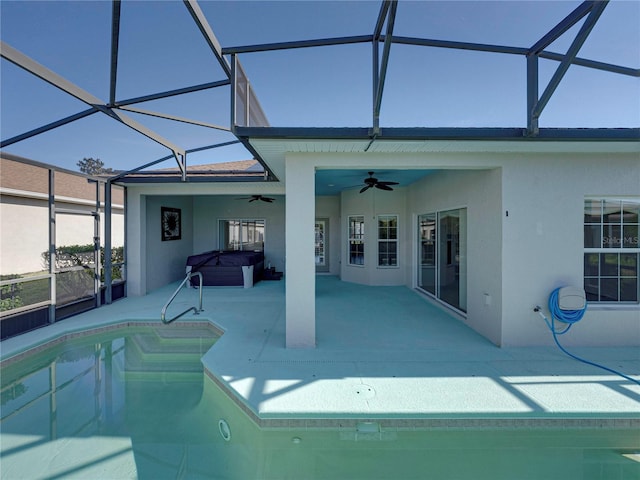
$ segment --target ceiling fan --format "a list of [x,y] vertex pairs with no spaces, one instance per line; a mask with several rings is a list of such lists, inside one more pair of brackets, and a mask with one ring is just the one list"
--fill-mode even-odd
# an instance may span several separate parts
[[270,197],[266,197],[261,195],[252,195],[248,197],[241,197],[236,199],[239,200],[248,200],[249,202],[250,203],[258,200],[263,202],[272,203],[275,199]]
[[364,179],[365,186],[359,191],[362,193],[370,188],[374,187],[383,190],[390,191],[394,190],[389,185],[398,185],[398,182],[386,181],[378,181],[378,179],[373,177],[374,172],[368,172],[369,177]]

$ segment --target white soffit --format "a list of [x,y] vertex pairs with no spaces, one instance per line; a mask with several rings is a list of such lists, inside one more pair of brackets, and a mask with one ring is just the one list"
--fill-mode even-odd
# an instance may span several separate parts
[[274,139],[254,138],[249,140],[253,147],[281,181],[285,181],[285,154],[290,153],[328,154],[341,153],[385,153],[396,154],[405,153],[409,154],[422,153],[585,153],[638,153],[640,158],[640,140],[635,142],[622,141],[518,141],[502,140],[498,141],[486,140],[482,141],[472,140],[376,140],[372,143],[368,140],[319,139]]

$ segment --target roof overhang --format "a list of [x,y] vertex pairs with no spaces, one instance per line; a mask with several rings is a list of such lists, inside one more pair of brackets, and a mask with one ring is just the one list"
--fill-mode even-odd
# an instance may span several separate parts
[[285,178],[285,157],[286,153],[333,154],[363,154],[367,153],[388,154],[448,152],[471,153],[475,152],[516,153],[603,153],[607,152],[622,153],[640,153],[640,128],[543,128],[534,136],[529,136],[527,128],[382,128],[377,135],[370,128],[317,128],[237,127],[234,133],[244,142],[249,144],[261,163],[268,165],[270,171],[282,182]]

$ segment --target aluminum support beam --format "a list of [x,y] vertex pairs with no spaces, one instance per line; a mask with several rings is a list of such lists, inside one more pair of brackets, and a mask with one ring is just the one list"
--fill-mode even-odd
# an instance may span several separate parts
[[91,106],[98,108],[104,104],[101,100],[89,93],[52,71],[23,54],[6,43],[0,41],[0,56],[19,67],[36,76],[57,88]]
[[[395,22],[396,12],[398,5],[397,0],[385,0],[380,7],[380,11],[372,37],[373,57],[372,65],[373,67],[373,107],[372,109],[373,121],[372,143],[380,131],[380,107],[382,104],[382,94],[384,90],[384,84],[387,73],[387,67],[389,63],[389,52],[391,48],[391,41],[393,34],[393,26]],[[379,43],[385,19],[387,23],[387,33],[384,40],[384,45],[382,55],[382,63],[380,60]]]
[[533,134],[537,134],[539,130],[538,125],[538,120],[534,118],[532,112],[533,112],[539,97],[539,61],[538,56],[534,54],[531,54],[526,57],[527,61],[526,66],[527,70],[526,74],[527,82],[527,131],[529,135]]
[[339,37],[320,39],[260,44],[242,46],[226,47],[222,48],[223,55],[230,55],[271,51],[305,48],[341,45],[362,43],[366,43],[372,41],[372,36],[367,35],[363,36],[357,36]]
[[231,77],[231,69],[222,52],[221,46],[196,0],[183,0],[193,19],[203,35],[206,41],[225,73],[228,79]]
[[216,148],[233,145],[235,144],[239,144],[242,142],[239,140],[233,140],[231,141],[225,142],[217,144],[210,145],[202,147],[192,148],[194,149],[189,149],[185,152],[188,154],[211,149]]
[[22,141],[37,135],[67,124],[79,119],[89,116],[99,111],[98,108],[93,107],[78,113],[27,132],[0,142],[0,148],[3,148],[15,143]]
[[[530,49],[526,48],[487,44],[438,40],[434,39],[425,39],[410,37],[402,37],[394,36],[391,43],[399,44],[445,48],[493,53],[511,54],[518,55],[530,55]],[[636,69],[577,57],[572,60],[572,64],[594,69],[606,71],[629,76],[640,77],[640,69]],[[538,53],[538,57],[558,61],[562,61],[566,55],[545,50]]]
[[166,147],[176,154],[184,155],[185,151],[184,149],[174,144],[133,119],[127,116],[122,113],[110,108],[100,106],[99,109],[104,113],[124,124],[141,134],[158,143],[161,145]]
[[[412,37],[392,36],[392,44],[399,44],[473,51],[519,55],[526,55],[530,53],[530,48],[501,45],[431,39]],[[222,48],[223,54],[229,55],[311,47],[329,46],[371,42],[376,37],[370,36],[355,36],[349,37],[287,42],[229,47]],[[622,66],[576,57],[571,63],[582,66],[636,77],[640,76],[640,70]],[[563,54],[547,51],[540,51],[539,57],[560,61],[564,58]],[[124,105],[148,100],[140,98],[133,101],[119,101],[117,105]],[[384,40],[386,36],[380,35],[377,40]],[[163,98],[162,96],[147,99]]]
[[411,37],[393,36],[392,41],[395,44],[399,44],[445,48],[455,49],[509,54],[524,55],[528,54],[528,49],[520,47],[513,47],[501,45],[484,44],[467,42],[450,41],[433,39],[426,39]]
[[[262,183],[268,180],[265,173],[259,173],[251,175],[243,175],[236,172],[221,172],[221,176],[212,175],[205,172],[191,172],[188,177],[189,184],[194,184],[198,183],[205,184],[222,184],[243,183]],[[181,179],[171,175],[135,176],[125,177],[121,182],[127,185],[169,184],[182,183]],[[222,175],[228,175],[225,177]]]
[[236,55],[232,53],[231,58],[231,72],[230,79],[231,83],[230,100],[230,124],[232,133],[235,135],[236,121],[236,116],[237,76],[237,62],[238,60]]
[[50,290],[49,319],[49,323],[52,324],[56,322],[56,296],[57,298],[56,285],[57,280],[56,271],[56,222],[55,199],[55,171],[49,168],[48,175],[48,205],[49,227],[49,233],[48,237],[49,243],[49,258]]
[[104,263],[105,303],[106,304],[112,304],[112,181],[110,178],[105,184],[104,201],[105,223],[105,233],[104,246],[105,250]]
[[138,172],[152,166],[175,157],[173,155],[169,155],[148,163],[127,171],[126,172],[122,172],[108,179],[109,182],[114,182],[124,177],[129,174]]
[[[576,57],[570,62],[574,65],[605,71],[613,73],[635,77],[640,77],[640,69],[636,69],[628,67],[612,64]],[[564,60],[565,55],[553,52],[544,51],[539,54],[539,58],[543,58],[558,61]]]
[[100,208],[100,182],[94,180],[96,189],[95,190],[95,212],[93,212],[94,222],[94,287],[96,298],[96,305],[98,308],[101,304],[101,296],[100,271],[101,267],[100,250],[100,214],[99,216]]
[[[156,160],[127,171],[126,172],[122,172],[115,176],[109,178],[108,181],[112,183],[120,179],[125,177],[130,174],[140,172],[140,171],[157,164],[170,159],[173,158],[173,155],[169,155]],[[194,153],[200,151],[242,143],[238,140],[231,141],[192,149],[186,151],[186,153]]]
[[[242,138],[238,136],[238,137],[243,145],[263,167],[265,174],[264,180],[266,181],[271,180],[275,181],[279,181],[278,177],[274,173],[268,165],[262,158],[253,146],[248,138]],[[266,128],[270,129],[271,127]]]
[[397,1],[393,0],[390,4],[387,14],[387,26],[382,56],[379,73],[377,73],[377,86],[374,103],[374,115],[373,122],[374,136],[379,132],[379,118],[383,93],[387,70],[390,50],[392,39],[396,13],[397,9]]
[[181,177],[183,182],[186,181],[186,153],[184,154],[179,154],[174,151],[174,157],[176,161],[181,172]]
[[184,123],[190,124],[223,131],[230,132],[230,128],[208,123],[162,113],[140,109],[132,107],[117,107],[118,109],[140,114]]
[[372,120],[373,137],[369,145],[370,146],[378,132],[380,127],[379,124],[379,115],[376,115],[376,102],[378,90],[379,78],[379,41],[374,39],[372,43]]
[[373,35],[371,38],[372,44],[372,115],[373,121],[372,125],[373,129],[373,137],[369,145],[370,146],[379,130],[379,116],[376,116],[376,102],[378,91],[380,66],[379,43],[385,20],[391,3],[389,0],[386,0],[382,2]]
[[28,57],[4,42],[0,42],[0,56],[13,63],[23,69],[79,100],[99,110],[171,150],[177,155],[184,155],[184,149],[180,148],[131,118],[121,113],[114,111],[105,105],[101,100],[89,93],[52,71]]
[[592,9],[573,42],[570,46],[563,60],[560,64],[557,69],[540,98],[536,103],[530,114],[531,118],[528,123],[534,127],[529,133],[535,133],[538,127],[537,124],[540,115],[558,86],[582,46],[604,10],[608,2],[598,2]]
[[119,107],[156,100],[170,97],[204,90],[214,88],[221,86],[226,86],[230,84],[230,80],[226,79],[223,80],[196,85],[148,95],[117,101],[115,102],[114,106]]
[[[519,55],[526,55],[530,53],[530,48],[501,45],[453,41],[401,36],[392,36],[392,44],[399,44],[473,51]],[[287,42],[229,47],[222,48],[223,54],[229,55],[311,47],[315,47],[363,43],[374,41],[375,36],[355,36],[349,37]],[[622,66],[576,57],[572,63],[576,65],[632,76],[640,77],[640,70]],[[547,51],[540,51],[539,57],[560,61],[564,58],[563,54]],[[120,101],[117,105],[125,105],[164,97],[159,96],[147,99],[135,99],[131,101]],[[380,35],[377,40],[384,40],[386,36]]]
[[590,1],[586,1],[581,4],[544,36],[529,49],[528,53],[533,54],[539,54],[547,47],[562,35],[591,11],[594,6],[598,3],[602,3],[604,2]]
[[118,63],[118,54],[119,38],[120,22],[121,4],[120,0],[113,0],[112,7],[112,24],[111,47],[111,59],[110,82],[110,92],[109,105],[114,105],[116,98],[117,67]]
[[385,20],[387,16],[387,13],[391,4],[391,0],[385,0],[382,4],[379,13],[373,35],[374,39],[375,40],[379,39],[384,25]]
[[[637,142],[640,137],[640,128],[541,128],[539,133],[536,137],[528,138],[526,128],[474,127],[385,127],[380,130],[379,141],[391,140],[398,141],[472,140],[532,142],[530,141],[606,141]],[[365,141],[371,138],[370,129],[363,127],[342,127],[338,128],[328,127],[237,127],[237,134],[242,141],[247,143],[251,139],[285,139],[290,140],[306,139],[361,140]]]
[[[130,174],[140,172],[140,171],[172,158],[173,158],[173,155],[169,155],[156,160],[127,171],[126,172],[122,172],[114,176],[109,178],[108,181],[112,183],[117,181],[125,177]],[[210,149],[222,147],[241,143],[240,139],[231,141],[190,149],[185,152],[188,153],[193,153]]]

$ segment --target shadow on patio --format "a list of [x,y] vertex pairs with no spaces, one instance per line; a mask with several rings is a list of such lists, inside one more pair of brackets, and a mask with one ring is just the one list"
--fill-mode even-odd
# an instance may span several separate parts
[[[640,388],[621,378],[567,357],[555,347],[499,348],[449,314],[406,287],[371,287],[342,282],[335,277],[318,276],[316,287],[316,325],[317,347],[313,349],[285,349],[284,285],[280,282],[261,282],[250,290],[206,291],[207,302],[215,302],[218,313],[206,312],[227,331],[202,361],[224,387],[262,418],[334,418],[356,416],[431,418],[472,418],[571,417],[628,418],[636,416]],[[576,350],[586,357],[616,367],[628,374],[640,372],[640,359],[635,349],[582,348]]]

